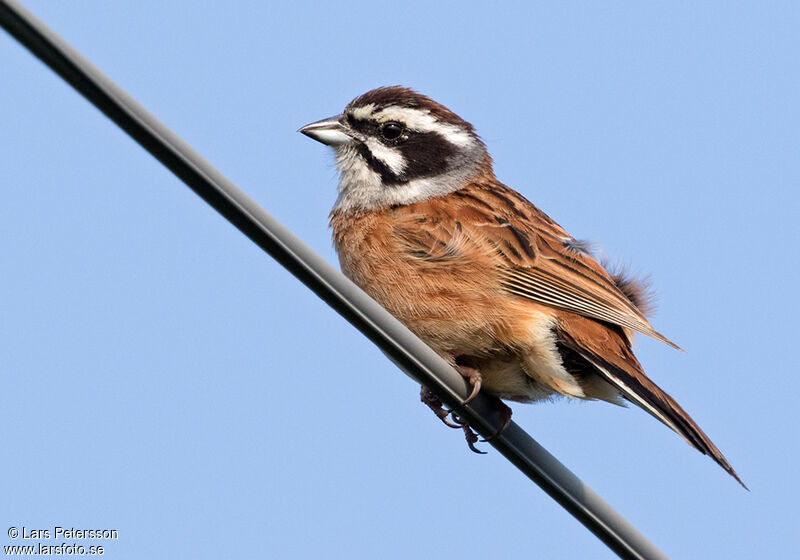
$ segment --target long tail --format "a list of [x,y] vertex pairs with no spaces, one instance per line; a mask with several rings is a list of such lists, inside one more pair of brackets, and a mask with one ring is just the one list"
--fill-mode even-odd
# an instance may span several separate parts
[[560,339],[593,366],[601,376],[619,390],[626,399],[639,406],[684,438],[689,444],[702,453],[708,455],[746,489],[748,489],[722,453],[698,425],[673,398],[645,376],[641,367],[631,352],[627,357],[623,366],[613,364],[582,347],[567,333],[560,331]]

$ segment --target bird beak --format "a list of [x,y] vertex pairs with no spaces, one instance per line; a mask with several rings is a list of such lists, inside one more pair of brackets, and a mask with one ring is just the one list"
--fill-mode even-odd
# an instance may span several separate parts
[[342,115],[338,115],[309,124],[299,129],[298,131],[324,144],[331,146],[335,146],[347,143],[352,141],[352,137],[345,132],[345,128],[341,122]]

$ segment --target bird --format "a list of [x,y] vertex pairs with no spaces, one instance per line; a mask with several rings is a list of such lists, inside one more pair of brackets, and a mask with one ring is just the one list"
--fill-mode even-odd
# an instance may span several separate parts
[[[298,132],[333,148],[339,177],[338,194],[329,217],[334,246],[344,274],[418,336],[469,381],[473,389],[467,402],[481,390],[495,399],[527,403],[560,397],[638,405],[718,464],[746,488],[724,455],[678,402],[649,379],[632,351],[634,333],[641,333],[680,350],[676,344],[654,329],[646,316],[650,306],[647,285],[597,260],[590,244],[575,238],[517,191],[498,181],[493,170],[493,159],[472,125],[432,98],[400,85],[376,88],[353,99],[341,114],[303,126]],[[449,426],[463,428],[471,449],[477,438],[472,430],[423,386],[420,398]],[[505,424],[510,420],[510,410],[505,406]]]

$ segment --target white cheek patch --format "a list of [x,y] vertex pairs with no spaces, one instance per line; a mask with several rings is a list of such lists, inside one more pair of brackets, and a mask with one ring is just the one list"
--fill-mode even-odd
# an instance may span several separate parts
[[381,191],[382,183],[380,175],[371,169],[365,160],[352,145],[343,145],[342,147],[335,149],[337,167],[340,174],[339,195],[335,208],[348,209],[358,206],[358,201],[371,200]]
[[398,149],[386,146],[379,141],[373,138],[366,138],[364,142],[368,149],[374,157],[386,165],[395,175],[399,175],[404,171],[407,166],[406,159]]
[[447,176],[416,179],[404,184],[388,187],[383,184],[380,174],[371,169],[364,157],[351,145],[344,145],[336,148],[336,164],[340,173],[339,194],[335,207],[336,210],[345,211],[361,208],[366,209],[374,209],[393,204],[408,204],[452,192],[462,181]]
[[440,135],[453,144],[460,147],[464,147],[473,143],[473,139],[469,132],[455,125],[440,122],[426,110],[391,106],[372,116],[373,107],[369,110],[369,114],[380,122],[397,121],[402,123],[412,130],[423,132],[434,132]]
[[380,187],[381,183],[380,175],[371,169],[364,158],[354,149],[350,145],[344,148],[336,151],[336,159],[337,167],[341,175],[340,184],[345,184],[349,186],[353,186],[355,190],[372,190]]

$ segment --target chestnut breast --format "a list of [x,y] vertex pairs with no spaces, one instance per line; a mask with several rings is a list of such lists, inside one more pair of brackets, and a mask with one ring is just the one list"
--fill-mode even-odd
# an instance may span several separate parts
[[[483,356],[507,350],[498,340],[498,335],[507,327],[501,301],[509,299],[493,273],[491,261],[478,254],[469,254],[471,244],[461,241],[458,222],[448,215],[446,200],[434,200],[398,207],[391,207],[359,214],[334,212],[331,216],[334,243],[344,274],[383,306],[433,348],[441,353]],[[436,239],[414,239],[432,235],[431,228],[436,228]]]

